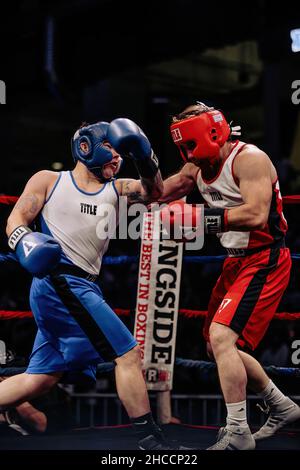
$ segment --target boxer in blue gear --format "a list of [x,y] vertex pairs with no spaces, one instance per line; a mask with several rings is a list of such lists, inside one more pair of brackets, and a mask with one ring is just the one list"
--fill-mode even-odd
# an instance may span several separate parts
[[[22,266],[34,275],[30,292],[30,303],[38,329],[28,368],[25,373],[9,378],[0,384],[0,406],[12,406],[45,392],[67,374],[82,372],[93,376],[96,364],[102,361],[115,361],[117,391],[136,431],[141,449],[164,449],[172,448],[165,440],[160,430],[152,418],[146,386],[142,373],[140,355],[136,340],[110,307],[106,303],[97,282],[103,256],[108,246],[109,236],[99,236],[102,220],[101,205],[106,204],[113,209],[117,208],[120,195],[127,196],[128,204],[139,202],[149,203],[158,199],[162,193],[163,185],[157,162],[147,137],[134,122],[121,118],[108,123],[104,122],[84,126],[76,131],[71,142],[72,153],[76,164],[73,170],[59,173],[43,170],[32,176],[8,219],[7,232],[10,247],[14,250]],[[141,179],[116,179],[122,160],[120,153],[125,154],[134,159]],[[31,232],[28,227],[37,216],[40,232]]]

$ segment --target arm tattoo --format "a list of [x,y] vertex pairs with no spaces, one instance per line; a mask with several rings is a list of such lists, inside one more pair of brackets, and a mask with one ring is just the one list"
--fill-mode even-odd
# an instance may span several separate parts
[[146,198],[147,202],[154,201],[158,200],[158,199],[161,195],[163,191],[163,185],[162,178],[159,170],[153,179],[151,179],[141,178],[141,184],[145,192],[144,199],[145,200]]
[[145,178],[141,177],[139,186],[135,180],[134,192],[131,188],[133,181],[127,181],[124,185],[122,192],[124,196],[127,196],[129,204],[138,203],[142,203],[147,204],[158,199],[162,192],[162,181],[161,176],[159,170],[154,178]]
[[145,189],[146,194],[150,195],[151,194],[153,190],[154,182],[155,181],[144,178],[141,177],[141,183],[143,187],[144,191]]
[[123,195],[127,197],[128,199],[128,203],[132,204],[133,203],[141,203],[145,202],[145,200],[141,193],[141,191],[131,191],[130,188],[130,181],[129,181],[125,183],[123,191]]
[[15,208],[19,210],[22,214],[27,214],[27,213],[31,214],[35,214],[38,210],[38,198],[33,194],[29,194],[21,197],[17,202],[15,206]]

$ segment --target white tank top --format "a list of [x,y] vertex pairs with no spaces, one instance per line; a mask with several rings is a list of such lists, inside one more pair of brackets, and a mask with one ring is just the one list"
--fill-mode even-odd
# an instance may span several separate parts
[[[287,225],[282,212],[282,202],[278,180],[273,184],[273,194],[268,221],[268,223],[264,229],[245,232],[239,231],[230,231],[218,234],[223,247],[228,248],[239,249],[256,248],[261,246],[268,245],[283,238],[287,229]],[[246,144],[242,142],[237,141],[230,154],[227,158],[217,174],[212,180],[208,181],[202,178],[201,170],[199,170],[197,177],[197,187],[210,208],[225,208],[229,209],[244,204],[239,187],[234,178],[233,163],[236,156]]]
[[110,214],[110,220],[117,222],[118,195],[114,182],[107,182],[97,193],[88,193],[82,190],[77,186],[72,174],[70,171],[63,171],[60,175],[53,188],[42,210],[40,219],[42,232],[52,235],[60,244],[63,251],[62,262],[72,263],[91,274],[98,275],[100,270],[103,256],[108,248],[109,240],[109,235],[107,229],[107,223],[108,219],[105,215],[106,211]]

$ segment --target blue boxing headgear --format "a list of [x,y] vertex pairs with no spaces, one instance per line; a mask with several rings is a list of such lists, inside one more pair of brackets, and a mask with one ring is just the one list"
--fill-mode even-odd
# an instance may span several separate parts
[[[71,141],[71,146],[73,157],[75,162],[80,161],[92,172],[98,177],[103,178],[102,173],[102,167],[104,165],[112,160],[113,156],[112,152],[103,145],[103,142],[107,140],[107,131],[110,123],[104,121],[82,127],[76,131]],[[88,151],[83,151],[80,146],[83,142],[88,144]]]

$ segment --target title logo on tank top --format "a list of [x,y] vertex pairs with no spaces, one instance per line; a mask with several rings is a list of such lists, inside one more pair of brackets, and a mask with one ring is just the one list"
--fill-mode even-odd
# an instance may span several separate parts
[[80,203],[81,213],[92,215],[97,215],[97,205],[95,205],[84,203]]

